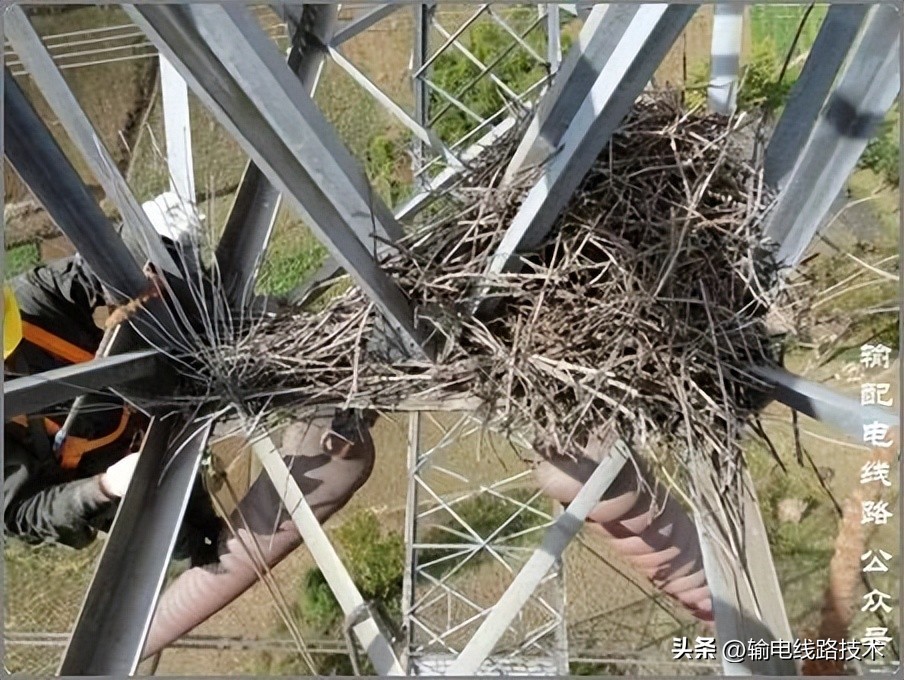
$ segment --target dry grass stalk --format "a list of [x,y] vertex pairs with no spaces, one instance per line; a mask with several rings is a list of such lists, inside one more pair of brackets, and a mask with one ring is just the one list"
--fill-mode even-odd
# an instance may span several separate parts
[[[856,610],[856,597],[862,581],[862,557],[867,551],[862,515],[864,502],[876,502],[881,498],[884,487],[880,484],[857,485],[845,501],[829,569],[829,582],[824,596],[819,629],[814,639],[840,641],[847,639]],[[839,676],[845,674],[845,660],[807,659],[802,667],[803,674],[809,676]],[[886,448],[874,448],[864,459],[864,463],[872,461],[893,465],[896,446]]]

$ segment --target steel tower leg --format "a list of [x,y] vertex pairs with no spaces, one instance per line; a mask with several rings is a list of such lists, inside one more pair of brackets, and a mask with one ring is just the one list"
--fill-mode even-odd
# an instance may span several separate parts
[[135,298],[146,288],[147,281],[133,257],[82,181],[78,174],[28,100],[8,69],[4,69],[4,152],[13,167],[100,279],[122,299]]
[[[381,233],[392,242],[402,231],[390,214],[387,219],[365,179],[351,171],[349,151],[342,151],[328,124],[314,108],[297,79],[284,64],[272,44],[243,12],[212,6],[143,6],[133,6],[127,11],[174,64],[214,114],[235,137],[264,173],[292,202],[335,257],[371,297],[396,330],[405,352],[432,354],[432,346],[426,330],[417,326],[409,303],[397,284],[383,271],[368,249],[377,247]],[[209,35],[211,46],[199,32],[199,25]],[[218,57],[229,63],[228,70]],[[241,85],[233,76],[242,78]]]
[[767,183],[778,189],[784,188],[787,176],[793,168],[815,125],[820,112],[830,92],[837,75],[850,51],[869,9],[869,4],[832,4],[828,10],[799,77],[793,86],[781,116],[771,135],[764,157],[764,176]]
[[765,224],[765,234],[779,245],[776,258],[785,265],[792,266],[798,262],[814,237],[835,198],[840,192],[870,140],[893,104],[900,91],[900,10],[890,5],[872,6],[864,29],[835,88],[822,109],[812,131],[784,182],[784,187]]
[[114,202],[123,218],[123,228],[131,233],[133,237],[128,243],[144,248],[141,253],[132,253],[136,258],[149,259],[173,275],[182,276],[105,147],[22,8],[18,6],[9,6],[5,19],[5,33],[17,54],[70,137],[100,183],[108,197]]
[[[252,288],[269,242],[281,202],[280,192],[254,163],[248,162],[227,219],[222,236],[216,248],[216,259],[230,303],[237,307],[248,303],[253,292]],[[338,11],[335,6],[304,4],[301,9],[292,39],[292,45],[288,59],[288,66],[299,78],[307,93],[313,96],[325,55],[321,45],[326,44],[334,31]]]
[[206,446],[211,426],[211,422],[185,425],[180,432],[178,421],[171,419],[164,422],[158,417],[151,422],[129,490],[121,502],[110,534],[101,556],[59,670],[60,675],[124,676],[134,674],[139,662],[158,597],[161,591],[179,530]]

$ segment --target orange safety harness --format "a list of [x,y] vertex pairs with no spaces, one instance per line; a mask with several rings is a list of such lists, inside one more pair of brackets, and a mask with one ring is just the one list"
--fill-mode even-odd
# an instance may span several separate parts
[[[68,435],[59,450],[59,462],[62,468],[69,470],[76,468],[84,455],[113,443],[126,432],[132,413],[128,407],[124,405],[118,426],[109,434],[94,440]],[[60,359],[72,363],[83,363],[94,359],[95,355],[35,325],[22,320],[22,338],[28,341]],[[44,426],[51,440],[62,427],[49,418],[43,418]],[[10,420],[22,426],[28,427],[27,416],[18,416]]]

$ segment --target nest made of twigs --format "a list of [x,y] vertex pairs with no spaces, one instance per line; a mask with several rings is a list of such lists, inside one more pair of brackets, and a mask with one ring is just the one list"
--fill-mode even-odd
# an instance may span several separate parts
[[[446,196],[445,207],[411,232],[381,263],[407,294],[420,323],[432,329],[442,345],[439,362],[394,359],[379,340],[382,324],[374,306],[358,288],[351,287],[316,313],[288,307],[245,330],[231,348],[221,345],[213,364],[198,369],[206,376],[204,400],[238,396],[260,409],[276,400],[302,407],[325,403],[390,408],[405,400],[475,397],[498,426],[530,432],[536,446],[568,450],[585,442],[589,433],[605,425],[614,426],[625,441],[635,445],[680,444],[703,453],[718,466],[738,456],[738,433],[754,409],[759,389],[745,366],[776,360],[763,317],[780,302],[774,265],[760,233],[770,199],[743,143],[746,133],[736,120],[684,112],[673,93],[645,96],[613,137],[541,246],[522,255],[520,271],[486,277],[489,262],[541,168],[529,169],[507,184],[502,178],[523,131],[523,125],[484,155]],[[491,316],[473,316],[475,301],[489,293],[495,303]],[[210,384],[214,374],[229,386]]]

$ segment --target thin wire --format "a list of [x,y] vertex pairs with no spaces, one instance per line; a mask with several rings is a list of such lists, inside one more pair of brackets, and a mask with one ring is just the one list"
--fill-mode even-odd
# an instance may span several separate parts
[[[136,28],[133,32],[120,35],[92,38],[51,45],[45,43],[45,48],[52,53],[63,48],[123,40],[135,38],[142,38],[147,41],[146,37],[142,31]],[[15,50],[11,47],[5,48],[5,54],[10,55],[16,54]]]
[[[45,45],[60,70],[90,66],[95,66],[134,59],[157,57],[157,51],[155,45],[148,40],[118,45],[110,45],[90,50],[74,50],[66,52],[54,51],[65,48],[105,42],[113,42],[118,40],[143,36],[142,32],[132,34],[89,40],[74,41],[51,46]],[[116,52],[120,52],[127,49],[140,50],[144,49],[153,50],[152,52],[118,58],[104,59],[99,57]],[[16,76],[28,74],[26,70],[22,69],[22,61],[17,58],[7,58],[6,63],[10,69],[20,67],[19,71],[12,72]],[[93,55],[98,58],[82,61],[75,64],[62,64],[58,62],[81,56]],[[282,38],[279,25],[265,29],[271,39],[278,40]],[[6,49],[4,54],[10,57],[16,54],[13,49]]]
[[[106,42],[110,43],[120,39],[116,38],[101,38],[93,40],[81,40],[59,45],[51,48],[45,45],[55,61],[92,54],[100,55],[109,52],[115,52],[130,48],[138,49],[149,48],[156,49],[153,43],[146,39],[140,42],[132,42],[122,45],[110,45],[92,50],[71,50],[67,52],[58,51],[54,53],[52,49],[68,47],[75,47]],[[22,64],[20,59],[7,58],[7,65],[18,66]],[[278,39],[282,37],[279,31],[268,31],[269,38]],[[130,39],[138,37],[143,37],[144,33],[136,33],[119,37],[123,39]],[[15,50],[8,49],[3,52],[8,58],[16,55]]]
[[[142,37],[144,33],[133,24],[121,24],[121,25],[90,28],[47,35],[42,38],[46,48],[56,60],[76,55],[71,53],[53,54],[57,51],[72,47],[103,42],[110,42]],[[261,27],[272,38],[283,38],[286,27],[285,22],[275,22]],[[436,11],[435,17],[450,16],[461,16],[461,12],[452,10]],[[269,8],[254,8],[258,19],[268,18]],[[393,27],[372,27],[370,30],[382,33],[387,32],[398,31]],[[154,46],[150,41],[146,41],[134,44],[135,49]],[[3,52],[7,55],[16,54],[8,41]],[[92,37],[101,33],[110,34],[118,31],[124,31],[119,35],[109,35],[101,37]],[[18,66],[22,64],[17,60],[7,60],[8,66]],[[90,65],[110,62],[91,62],[91,64],[79,64],[78,66]],[[122,50],[122,46],[108,48],[112,50]],[[62,38],[80,38],[73,40],[59,40]],[[98,54],[103,52],[99,49]]]
[[[46,43],[63,38],[74,38],[101,33],[111,33],[117,31],[132,30],[137,27],[131,23],[81,29],[72,31],[50,34],[41,39]],[[447,17],[462,16],[463,12],[459,10],[437,9],[435,13],[437,17]],[[255,7],[251,9],[256,14],[258,19],[265,18],[270,20],[272,13],[268,7]],[[47,47],[52,49],[64,45],[67,41],[62,41]],[[390,27],[375,29],[381,32],[396,30]],[[283,21],[276,24],[281,28],[286,27]],[[800,18],[792,13],[785,18]],[[6,46],[7,51],[12,51],[7,41]],[[371,6],[362,3],[361,8],[366,8]],[[397,19],[402,15],[396,15]]]

